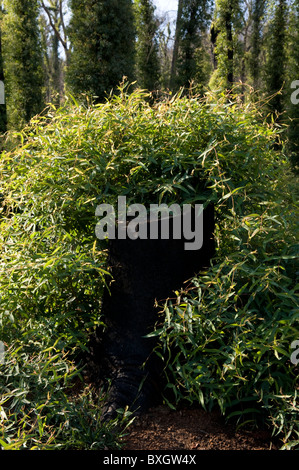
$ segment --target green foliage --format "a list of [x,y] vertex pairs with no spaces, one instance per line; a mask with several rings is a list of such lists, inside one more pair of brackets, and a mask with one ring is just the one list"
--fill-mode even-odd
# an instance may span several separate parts
[[134,18],[131,0],[103,0],[95,2],[91,0],[71,0],[70,4],[72,13],[70,28],[70,36],[72,47],[69,65],[67,71],[67,84],[72,93],[77,96],[82,93],[90,95],[99,101],[103,101],[113,88],[117,86],[124,76],[132,80],[134,73],[135,39]]
[[298,313],[295,287],[296,263],[296,205],[293,200],[286,156],[272,149],[277,132],[259,121],[259,111],[251,105],[229,103],[226,95],[210,96],[205,100],[178,97],[150,106],[147,93],[136,90],[131,95],[123,84],[107,103],[84,107],[69,101],[59,109],[50,108],[45,115],[35,120],[20,136],[24,142],[12,151],[3,153],[0,164],[1,191],[3,198],[0,238],[0,340],[5,343],[7,354],[5,365],[0,365],[1,402],[1,445],[5,448],[100,448],[105,443],[112,447],[111,435],[98,426],[99,406],[86,391],[72,395],[70,387],[79,371],[73,362],[86,347],[88,336],[101,321],[100,310],[106,264],[106,243],[95,238],[95,208],[102,202],[115,204],[119,195],[126,195],[128,203],[215,203],[217,212],[216,229],[217,253],[212,267],[193,281],[193,288],[178,295],[177,302],[166,306],[164,323],[153,334],[159,336],[159,353],[164,357],[169,389],[174,391],[172,405],[184,398],[209,408],[216,404],[226,413],[249,415],[265,410],[275,430],[285,433],[287,447],[296,434],[296,367],[290,363],[290,344],[296,338]]
[[217,0],[216,2],[215,11],[214,28],[217,33],[216,45],[215,49],[217,61],[217,67],[211,79],[211,86],[216,88],[220,86],[226,89],[231,89],[235,80],[237,59],[236,57],[238,48],[239,36],[241,29],[241,8],[239,0],[230,1],[226,0]]
[[[43,450],[90,449],[99,450],[107,448],[114,449],[120,448],[116,439],[120,438],[126,427],[129,416],[125,414],[117,420],[99,424],[101,417],[101,405],[104,395],[94,396],[89,386],[84,386],[80,371],[68,353],[63,350],[68,345],[63,337],[57,335],[57,318],[48,319],[44,318],[39,322],[35,319],[18,317],[10,321],[10,328],[14,330],[12,335],[13,341],[5,352],[5,364],[0,366],[0,445],[2,450]],[[2,328],[5,320],[2,316]]]
[[35,115],[41,112],[43,108],[43,84],[42,55],[38,25],[38,3],[34,0],[10,0],[4,2],[5,13],[2,21],[3,35],[3,47],[4,69],[6,89],[8,121],[9,127],[15,129],[22,129],[25,124]]
[[207,82],[206,77],[204,75],[204,65],[207,60],[204,53],[202,46],[203,39],[202,34],[207,24],[208,13],[210,5],[210,2],[205,0],[190,0],[183,2],[182,15],[180,23],[180,30],[179,51],[177,67],[177,77],[176,84],[177,88],[184,87],[188,88],[194,79],[196,85],[201,86]]
[[159,88],[160,73],[159,52],[159,47],[157,37],[157,21],[154,14],[155,8],[151,0],[139,0],[134,3],[135,11],[137,35],[136,56],[136,68],[137,82],[139,87],[150,91],[153,91]]
[[165,371],[167,378],[166,399],[175,405],[182,400],[200,404],[209,410],[217,405],[226,416],[238,417],[241,424],[258,422],[260,416],[272,425],[273,431],[283,437],[286,448],[298,444],[299,430],[297,392],[298,367],[290,361],[292,352],[291,343],[298,338],[298,286],[295,281],[298,271],[298,205],[296,201],[298,191],[288,172],[285,158],[271,150],[271,143],[275,138],[275,133],[268,128],[259,126],[255,118],[256,112],[247,108],[245,114],[243,107],[218,105],[213,108],[213,144],[197,158],[208,174],[217,212],[217,222],[215,236],[218,249],[211,268],[192,280],[189,288],[177,293],[176,302],[166,302],[163,310],[164,322],[153,334],[159,336],[161,344],[156,352],[165,360]]
[[287,8],[288,8],[286,0],[279,0],[276,6],[273,19],[270,23],[267,39],[267,58],[265,68],[265,86],[268,96],[275,95],[270,103],[270,111],[279,114],[283,113],[284,107],[283,96],[281,92],[283,88],[284,84],[286,68],[286,38],[287,16]]
[[261,64],[262,38],[262,23],[264,19],[266,4],[266,0],[254,0],[253,4],[252,19],[252,33],[250,39],[251,50],[249,54],[249,68],[252,81],[254,88],[257,89],[259,83]]

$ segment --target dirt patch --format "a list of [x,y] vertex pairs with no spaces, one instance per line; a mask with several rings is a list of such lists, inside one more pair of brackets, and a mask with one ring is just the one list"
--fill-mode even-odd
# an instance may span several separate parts
[[165,406],[160,406],[151,410],[147,413],[136,418],[134,422],[128,429],[128,435],[123,438],[124,450],[279,450],[279,444],[273,441],[270,432],[266,430],[259,430],[241,429],[237,432],[234,426],[226,423],[222,416],[215,412],[208,413],[201,409],[183,409],[179,411],[174,411]]

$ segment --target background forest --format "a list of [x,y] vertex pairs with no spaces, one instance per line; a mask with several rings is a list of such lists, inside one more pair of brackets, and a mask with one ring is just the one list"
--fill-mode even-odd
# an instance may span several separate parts
[[132,416],[128,410],[119,410],[118,419],[101,423],[102,394],[89,383],[81,356],[87,351],[89,338],[102,325],[101,300],[105,285],[107,244],[95,238],[96,206],[104,202],[114,205],[121,194],[127,196],[127,203],[190,203],[215,204],[215,253],[211,265],[160,306],[160,315],[151,336],[157,338],[156,354],[162,359],[166,384],[162,399],[171,409],[183,404],[200,406],[209,411],[216,408],[237,426],[266,427],[279,440],[282,449],[299,448],[298,368],[299,356],[298,319],[298,202],[299,110],[299,0],[268,0],[229,1],[179,0],[175,22],[167,15],[158,15],[151,0],[2,0],[1,4],[0,80],[5,86],[5,104],[0,100],[1,157],[0,162],[0,447],[4,449],[119,449]]
[[183,86],[186,93],[204,94],[207,89],[233,89],[242,101],[268,99],[267,113],[272,113],[273,118],[282,125],[288,125],[289,153],[295,164],[297,158],[298,134],[298,108],[297,103],[299,46],[298,1],[239,1],[179,0],[175,25],[164,16],[156,16],[153,2],[124,0],[95,2],[86,0],[54,0],[48,1],[13,0],[1,2],[1,41],[0,76],[5,82],[7,106],[1,105],[0,131],[8,129],[20,129],[49,102],[59,105],[65,98],[66,92],[78,97],[86,94],[101,103],[125,76],[138,87],[155,93],[156,98],[166,92],[176,92]]

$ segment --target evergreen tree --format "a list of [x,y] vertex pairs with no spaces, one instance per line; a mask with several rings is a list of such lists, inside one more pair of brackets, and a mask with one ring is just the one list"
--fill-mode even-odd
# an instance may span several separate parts
[[3,65],[2,50],[2,25],[3,11],[1,5],[0,7],[0,80],[1,84],[0,85],[2,87],[3,101],[5,102],[0,103],[0,134],[2,134],[6,132],[7,126],[7,116],[5,100],[5,85]]
[[180,40],[177,67],[177,85],[187,87],[191,84],[192,81],[202,84],[204,81],[203,65],[204,57],[204,52],[202,46],[202,33],[207,22],[209,3],[209,1],[203,0],[185,0],[183,5],[180,26]]
[[273,19],[269,27],[267,46],[267,60],[265,70],[265,86],[267,95],[270,96],[275,95],[269,104],[270,110],[273,113],[281,114],[284,109],[284,96],[280,91],[283,87],[285,79],[286,67],[286,37],[287,15],[287,0],[279,0],[276,6]]
[[137,0],[135,3],[137,37],[136,60],[136,72],[138,84],[141,88],[151,91],[155,90],[159,84],[160,73],[159,52],[159,46],[157,37],[158,27],[157,19],[155,18],[154,13],[155,8],[151,0]]
[[295,0],[293,7],[293,19],[290,37],[289,52],[290,56],[289,65],[289,74],[287,82],[289,91],[288,96],[288,100],[287,113],[289,118],[288,137],[289,140],[288,147],[291,162],[296,172],[299,173],[299,0]]
[[214,39],[217,68],[210,82],[212,86],[216,83],[217,87],[221,84],[226,89],[230,91],[235,80],[235,70],[238,62],[237,60],[238,38],[240,31],[240,4],[239,0],[216,0],[215,17],[212,28]]
[[258,87],[260,75],[261,63],[260,57],[262,46],[262,33],[261,31],[262,27],[262,23],[265,11],[266,4],[266,0],[253,0],[252,23],[252,31],[250,39],[251,51],[249,62],[249,67],[251,75],[253,87],[256,89]]
[[76,95],[83,93],[96,97],[100,101],[104,101],[107,92],[109,94],[112,88],[118,85],[124,76],[128,77],[129,81],[133,81],[134,75],[135,45],[135,33],[133,8],[131,0],[70,0],[72,15],[70,26],[70,38],[72,47],[69,65],[67,69],[67,83],[71,91]]
[[174,89],[176,87],[177,65],[178,56],[179,50],[179,46],[181,37],[182,17],[183,10],[184,4],[184,0],[178,0],[177,16],[176,21],[176,25],[174,42],[172,58],[170,76],[170,81],[169,85],[170,89]]
[[210,56],[205,50],[204,39],[207,22],[209,15],[209,7],[211,2],[208,0],[180,0],[178,6],[173,54],[171,72],[170,86],[172,90],[176,90],[182,87],[188,88],[191,83],[196,84],[198,89],[201,89],[203,84],[207,83],[206,74],[210,72]]
[[40,37],[38,26],[38,5],[36,0],[4,0],[5,14],[3,20],[3,46],[4,68],[6,83],[6,89],[8,122],[10,128],[21,129],[33,116],[41,111],[43,107],[43,79],[42,56]]

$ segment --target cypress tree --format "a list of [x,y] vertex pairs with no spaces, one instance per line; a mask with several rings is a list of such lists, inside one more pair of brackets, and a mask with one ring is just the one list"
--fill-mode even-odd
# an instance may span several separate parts
[[128,77],[129,81],[133,81],[134,75],[135,45],[135,33],[133,8],[131,0],[70,0],[72,15],[70,26],[70,37],[72,48],[66,78],[68,87],[74,95],[78,95],[82,93],[90,95],[101,101],[105,100],[106,93],[110,93],[111,89],[119,84],[124,76]]
[[209,1],[205,0],[185,0],[183,5],[180,26],[180,40],[177,64],[177,86],[182,87],[188,87],[192,81],[199,86],[203,84],[204,81],[203,66],[202,62],[204,61],[202,43],[202,32],[207,23]]
[[262,47],[262,33],[261,35],[262,22],[265,11],[266,1],[264,0],[254,0],[253,4],[252,19],[252,31],[250,39],[251,50],[249,62],[249,67],[251,75],[253,87],[256,89],[259,83],[261,64],[260,63],[260,55]]
[[204,50],[203,42],[204,30],[207,24],[209,13],[210,0],[180,0],[178,6],[175,36],[172,61],[170,86],[172,90],[176,90],[181,87],[188,88],[192,82],[196,85],[198,89],[201,89],[203,84],[207,82],[206,77],[207,68],[209,69],[209,64],[210,60],[209,56]]
[[7,126],[7,116],[5,100],[5,87],[4,72],[3,67],[2,46],[2,25],[3,11],[1,5],[0,8],[0,80],[1,84],[0,85],[2,88],[2,97],[4,102],[0,102],[0,134],[2,134],[6,132]]
[[39,13],[37,0],[5,0],[4,3],[5,12],[3,20],[3,46],[4,70],[6,81],[6,88],[8,123],[9,127],[16,129],[21,129],[32,117],[40,112],[43,108],[43,75],[42,54],[38,24],[38,15]]
[[289,120],[288,135],[288,151],[290,155],[290,159],[295,172],[299,173],[299,0],[294,1],[293,21],[291,35],[291,39],[289,48],[290,58],[288,83],[289,87],[288,100],[288,104],[287,108]]
[[170,76],[170,84],[169,82],[170,89],[172,89],[176,88],[177,65],[180,41],[181,37],[182,17],[184,2],[184,0],[178,0],[178,5],[176,22],[176,26],[174,42],[172,58]]
[[278,93],[283,87],[285,79],[286,67],[286,36],[287,14],[287,4],[286,0],[279,0],[276,6],[273,19],[269,27],[267,47],[267,58],[265,70],[265,78],[266,92],[269,97],[277,93],[269,104],[270,111],[278,115],[282,113],[284,108],[284,97],[282,93]]
[[136,0],[135,5],[137,37],[136,60],[136,72],[138,85],[142,88],[151,91],[155,90],[159,85],[160,74],[159,51],[159,46],[157,36],[158,24],[154,14],[155,8],[151,0]]
[[240,4],[239,0],[216,0],[215,17],[213,24],[215,52],[217,68],[211,79],[210,83],[212,84],[216,83],[218,88],[219,82],[226,89],[230,91],[235,80],[235,69],[237,62],[236,57],[238,37],[240,30]]

